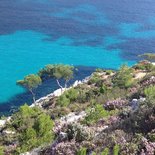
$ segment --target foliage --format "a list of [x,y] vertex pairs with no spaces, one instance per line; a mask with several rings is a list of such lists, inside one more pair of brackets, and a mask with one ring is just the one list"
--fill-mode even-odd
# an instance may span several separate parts
[[37,75],[31,74],[26,76],[25,75],[24,80],[21,80],[17,81],[17,85],[18,84],[30,90],[31,90],[38,87],[38,85],[42,84],[41,83],[41,80],[39,76]]
[[107,90],[108,89],[106,85],[103,84],[100,88],[100,93],[104,94]]
[[119,151],[120,149],[119,145],[115,145],[113,149],[113,155],[119,155]]
[[155,72],[152,72],[148,74],[141,79],[140,84],[145,87],[145,86],[154,85],[155,83]]
[[149,142],[144,136],[142,139],[142,145],[141,143],[143,150],[142,148],[141,154],[154,155],[155,153],[155,142]]
[[86,127],[82,125],[78,124],[70,124],[67,126],[67,130],[66,133],[68,134],[68,138],[69,140],[74,139],[77,141],[75,142],[81,142],[85,140],[86,140],[88,141],[92,139],[94,135],[89,128]]
[[39,115],[35,123],[34,124],[35,129],[37,133],[38,138],[37,136],[38,140],[39,138],[39,143],[41,143],[41,144],[45,142],[50,142],[53,137],[53,134],[52,136],[51,131],[54,125],[53,121],[51,121],[50,116],[47,115],[43,113],[42,115],[41,113],[40,117]]
[[99,119],[109,116],[109,112],[104,109],[102,105],[98,104],[97,104],[93,107],[88,109],[87,111],[87,115],[84,120],[83,123],[90,124],[97,122]]
[[155,54],[153,53],[145,53],[141,55],[138,56],[144,58],[147,60],[151,61],[155,61]]
[[59,81],[59,79],[61,79],[65,80],[64,88],[65,87],[66,89],[68,81],[73,78],[74,68],[73,66],[60,64],[53,64],[55,65],[50,64],[48,65],[47,65],[42,69],[39,71],[39,75],[42,77],[46,75],[50,77],[51,78],[55,78],[57,81],[58,86],[61,88],[62,88],[62,86]]
[[1,145],[0,148],[0,155],[4,155],[4,149]]
[[70,89],[62,94],[62,95],[58,97],[58,102],[57,100],[58,105],[62,106],[63,108],[63,106],[67,107],[69,104],[77,99],[79,93],[77,92],[79,91],[73,88],[72,88]]
[[81,148],[77,153],[77,155],[86,155],[87,153],[87,148]]
[[29,106],[25,104],[26,105],[21,106],[18,112],[13,115],[12,118],[12,125],[15,129],[18,134],[18,138],[19,144],[17,151],[18,152],[25,152],[30,150],[35,147],[39,146],[45,143],[52,141],[53,136],[52,129],[54,125],[53,121],[51,121],[50,117],[42,112],[39,108],[33,107],[35,108],[30,108]]
[[121,88],[126,88],[130,87],[133,83],[133,77],[132,73],[133,73],[132,69],[125,65],[123,65],[117,72],[114,77],[112,81],[115,87],[116,86],[117,86]]
[[154,129],[150,132],[149,132],[147,136],[148,136],[148,138],[151,142],[155,142],[155,130]]
[[72,88],[70,89],[66,92],[65,93],[66,97],[69,99],[70,99],[71,102],[75,101],[77,98],[79,94],[77,89]]
[[[119,155],[119,151],[120,149],[119,145],[115,145],[113,149],[113,155]],[[81,148],[77,153],[77,155],[86,155],[87,153],[87,148]],[[101,153],[100,155],[109,155],[110,153],[109,148],[106,147]],[[98,155],[94,152],[90,154],[94,155]]]
[[99,75],[97,74],[99,73],[93,73],[93,74],[90,79],[89,82],[89,84],[95,84],[101,81],[101,79]]
[[63,106],[59,106],[55,105],[57,106],[53,108],[53,107],[49,110],[48,111],[49,115],[51,115],[51,118],[55,119],[61,117],[70,113],[71,111],[72,110],[68,107]]
[[127,119],[124,119],[122,126],[123,129],[127,132],[131,132],[135,134],[136,133],[147,133],[152,131],[155,127],[155,122],[154,120],[155,116],[154,112],[155,112],[154,108],[150,106],[148,106],[145,104],[141,106],[140,106],[138,110],[133,113],[131,114],[133,115],[129,115]]
[[109,155],[109,148],[105,148],[101,153],[101,155]]
[[[17,154],[28,151],[38,147],[43,146],[43,150],[39,153],[43,154],[60,155],[76,154],[83,155],[89,154],[96,155],[109,155],[128,154],[132,155],[137,154],[154,154],[155,146],[155,109],[154,105],[155,101],[155,94],[154,96],[155,88],[155,73],[152,71],[148,73],[145,77],[133,85],[134,73],[132,69],[126,66],[122,66],[118,72],[111,74],[108,70],[107,72],[100,70],[94,74],[92,76],[91,82],[79,85],[75,88],[69,89],[60,96],[51,98],[51,100],[46,102],[46,107],[43,106],[44,111],[36,107],[31,108],[26,105],[22,106],[17,113],[13,114],[10,121],[5,127],[1,129],[0,145],[4,147],[4,153]],[[137,110],[133,111],[129,102],[136,98],[139,102],[141,96],[146,97],[146,100],[140,104]],[[74,112],[65,119],[58,119],[63,115],[69,114],[70,112]],[[10,135],[3,135],[7,131],[15,131],[16,134]],[[11,144],[14,147],[11,153],[7,151]],[[51,118],[55,120],[55,126],[53,129],[54,123],[46,113],[51,114]],[[150,65],[140,66],[150,70]],[[64,82],[66,81],[56,74],[55,78],[60,78]],[[54,136],[56,136],[54,143],[50,143]],[[52,68],[52,74],[48,74],[48,76],[54,77]],[[75,115],[78,120],[69,118],[74,117]],[[48,149],[44,147],[48,143]],[[15,148],[17,152],[12,152]],[[75,122],[69,123],[70,120]],[[48,73],[50,73],[50,68]]]
[[123,108],[123,105],[125,105],[126,101],[121,99],[117,99],[115,100],[111,100],[105,103],[104,106],[106,110],[110,110],[121,109]]
[[74,140],[70,141],[64,142],[61,142],[53,146],[52,147],[50,151],[49,152],[50,155],[75,155],[77,153],[78,149],[76,145]]
[[148,100],[148,104],[151,105],[154,103],[155,97],[155,86],[150,86],[144,89],[144,93],[146,96]]
[[124,99],[128,94],[126,89],[122,89],[121,87],[121,89],[118,87],[113,87],[112,89],[108,89],[103,93],[105,94],[100,94],[100,95],[96,97],[96,102],[99,103],[104,104],[108,102],[108,101],[115,100],[119,98],[120,98]]
[[35,93],[32,91],[39,86],[42,82],[41,78],[37,75],[31,74],[26,76],[25,76],[23,80],[21,80],[17,81],[17,84],[27,89],[32,93],[33,97],[33,101],[35,102]]
[[21,145],[18,149],[19,152],[25,152],[32,149],[33,148],[37,146],[37,134],[35,130],[31,127],[26,129],[21,134],[19,137]]
[[112,70],[106,70],[106,75],[110,75],[114,72]]
[[70,99],[65,96],[67,95],[62,94],[64,95],[62,95],[59,97],[57,102],[58,104],[59,105],[63,107],[67,107],[70,103]]
[[132,67],[135,69],[147,71],[151,72],[150,71],[154,70],[154,65],[152,63],[144,61],[142,61],[140,62],[134,66]]
[[65,78],[63,79],[68,80],[72,78],[73,78],[73,71],[74,67],[69,65],[57,64],[51,65],[53,64],[48,64],[50,65],[46,65],[43,69],[39,71],[39,75],[41,75],[41,76],[45,74],[46,74],[51,77],[53,77],[58,79]]

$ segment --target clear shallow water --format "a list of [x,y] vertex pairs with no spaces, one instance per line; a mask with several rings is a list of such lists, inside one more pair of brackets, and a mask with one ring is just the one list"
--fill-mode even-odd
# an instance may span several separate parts
[[[23,78],[25,75],[36,72],[45,65],[49,63],[60,63],[71,64],[84,67],[80,67],[82,74],[80,72],[76,74],[76,79],[80,79],[90,74],[95,69],[91,67],[100,67],[117,69],[121,64],[126,63],[130,65],[134,64],[137,60],[137,55],[146,52],[154,52],[155,40],[155,2],[152,0],[135,0],[131,2],[128,0],[118,0],[117,2],[114,0],[81,0],[77,1],[55,0],[38,0],[34,1],[30,0],[1,0],[0,3],[0,64],[1,68],[0,79],[0,111],[6,111],[12,106],[17,106],[25,102],[30,102],[32,101],[27,99],[30,94],[25,92],[24,90],[16,86],[16,81]],[[38,97],[42,96],[56,88],[55,83],[48,82],[52,85],[46,84],[38,90]]]
[[[9,35],[4,35],[0,36],[0,43],[1,51],[0,56],[2,59],[0,66],[4,69],[0,71],[2,75],[0,82],[2,93],[1,91],[0,101],[7,101],[11,94],[16,94],[21,92],[21,88],[16,86],[16,81],[23,78],[27,74],[35,73],[45,65],[51,63],[62,63],[67,64],[93,66],[107,68],[118,68],[124,60],[120,56],[120,50],[113,50],[109,51],[104,49],[101,47],[77,46],[72,46],[68,44],[73,41],[72,40],[64,37],[52,42],[46,41],[47,36],[43,34],[31,31],[19,31]],[[6,62],[7,59],[7,64]]]

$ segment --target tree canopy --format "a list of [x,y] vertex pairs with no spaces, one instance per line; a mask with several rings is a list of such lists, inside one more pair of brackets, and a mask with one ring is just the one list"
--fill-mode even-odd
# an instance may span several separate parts
[[133,77],[132,72],[133,72],[131,68],[130,68],[126,65],[125,65],[121,66],[121,67],[116,74],[113,79],[113,81],[114,85],[119,87],[122,88],[128,88],[130,85],[131,87],[132,81],[133,83],[132,79]]
[[52,141],[54,135],[52,129],[54,125],[54,122],[49,118],[51,117],[47,115],[41,111],[38,107],[35,107],[31,108],[26,104],[22,106],[21,106],[18,112],[13,115],[12,118],[12,125],[15,129],[18,134],[18,137],[19,143],[17,151],[20,153],[23,152],[25,152],[43,144]]
[[23,80],[21,80],[17,81],[17,85],[19,85],[29,90],[31,93],[33,97],[33,101],[35,102],[35,92],[34,94],[33,89],[37,88],[42,82],[41,78],[37,75],[33,74],[32,74],[25,76]]
[[46,75],[51,78],[55,78],[57,81],[58,86],[61,88],[63,88],[62,85],[61,85],[59,80],[61,79],[65,80],[64,88],[65,87],[66,89],[68,81],[73,78],[74,68],[73,66],[60,64],[53,64],[55,65],[50,64],[48,65],[47,65],[42,69],[39,71],[39,74],[42,78],[42,76]]

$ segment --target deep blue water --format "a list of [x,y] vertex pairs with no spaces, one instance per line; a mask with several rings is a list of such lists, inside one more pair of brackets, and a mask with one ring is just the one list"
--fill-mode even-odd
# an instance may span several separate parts
[[[1,68],[0,77],[0,112],[8,111],[11,106],[18,106],[26,102],[30,103],[31,101],[30,94],[26,92],[16,85],[16,81],[23,78],[25,75],[36,72],[45,65],[49,63],[59,63],[72,64],[78,66],[82,66],[77,74],[76,72],[76,79],[81,79],[88,75],[93,71],[95,67],[111,68],[116,69],[123,63],[134,64],[137,60],[137,55],[146,52],[154,52],[155,40],[155,0],[132,0],[134,1],[125,0],[70,0],[72,1],[62,0],[0,0],[0,64]],[[38,98],[52,91],[57,87],[55,82],[47,81],[38,90]]]

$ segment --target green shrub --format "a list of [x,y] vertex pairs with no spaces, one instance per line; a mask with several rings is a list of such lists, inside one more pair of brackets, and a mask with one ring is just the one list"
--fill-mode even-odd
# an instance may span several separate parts
[[155,131],[153,129],[153,132],[148,133],[148,138],[149,138],[151,142],[155,142]]
[[150,105],[152,105],[154,103],[155,97],[155,86],[150,86],[144,89],[144,94],[145,94],[148,101],[147,103]]
[[21,106],[18,112],[13,115],[12,118],[12,125],[15,129],[15,131],[17,134],[17,136],[19,144],[16,151],[19,153],[25,152],[28,151],[45,143],[51,142],[53,138],[53,134],[54,136],[52,129],[54,125],[53,121],[49,118],[51,117],[42,112],[39,108],[35,107],[31,108],[27,105],[26,104],[22,106]]
[[103,84],[100,88],[100,93],[104,94],[107,90],[107,87]]
[[116,86],[117,86],[121,88],[127,88],[131,86],[132,86],[133,82],[133,77],[132,73],[133,73],[132,69],[125,65],[123,65],[118,71],[114,77],[112,81],[115,87]]
[[33,148],[37,146],[37,134],[35,130],[35,128],[34,130],[31,126],[31,128],[28,128],[23,131],[24,132],[19,135],[20,136],[19,140],[20,138],[21,147],[20,148],[20,152],[26,152],[27,150],[31,150]]
[[128,94],[127,95],[127,90],[126,89],[122,89],[118,87],[113,87],[112,89],[108,89],[103,93],[105,94],[100,94],[100,95],[96,97],[96,102],[101,104],[105,104],[106,102],[110,100],[114,100],[119,98],[123,98],[122,99],[126,97]]
[[67,131],[66,131],[68,135],[68,138],[69,140],[74,139],[77,141],[75,142],[81,142],[85,140],[89,141],[92,140],[92,139],[94,135],[94,133],[90,130],[82,125],[78,124],[69,124],[67,128]]
[[86,155],[87,153],[87,148],[84,148],[84,147],[80,149],[77,153],[77,155]]
[[119,155],[119,151],[120,149],[119,145],[115,145],[113,149],[113,155]]
[[100,82],[101,80],[101,79],[97,73],[94,73],[91,77],[88,83],[90,84],[94,84]]
[[69,104],[77,99],[79,94],[78,90],[77,90],[73,88],[70,89],[60,96],[59,96],[57,101],[58,105],[62,106],[63,107],[67,107]]
[[135,69],[144,70],[145,71],[149,71],[149,72],[154,70],[155,68],[155,66],[153,64],[146,60],[142,60],[144,61],[141,61],[137,64],[132,67]]
[[83,90],[79,90],[79,94],[77,100],[79,103],[83,103],[88,101],[87,97],[87,93],[86,95],[87,91]]
[[101,155],[109,155],[109,148],[105,148],[102,152]]
[[83,123],[89,124],[96,123],[99,119],[109,116],[109,112],[104,109],[102,105],[98,104],[97,104],[93,107],[88,109],[87,111],[87,115],[83,121]]
[[53,136],[51,133],[52,133],[51,131],[54,125],[54,123],[55,122],[51,121],[50,116],[47,115],[43,113],[44,114],[39,115],[34,124],[34,129],[35,129],[37,133],[37,137],[39,140],[39,142],[40,144],[46,142],[50,142],[52,140]]
[[93,89],[81,90],[79,90],[79,94],[76,100],[78,103],[83,103],[90,102],[91,99],[95,99],[97,95],[98,96],[100,94],[100,90],[97,88]]
[[106,75],[110,75],[114,72],[112,70],[106,70]]
[[64,93],[63,95],[59,96],[58,101],[57,100],[58,105],[63,106],[61,107],[66,107],[70,104],[70,100],[69,97],[68,99]]
[[0,148],[0,155],[4,155],[4,149],[1,145]]
[[72,88],[68,90],[65,95],[67,95],[65,96],[71,100],[69,101],[75,101],[77,98],[79,93],[77,92],[79,91],[73,88]]

